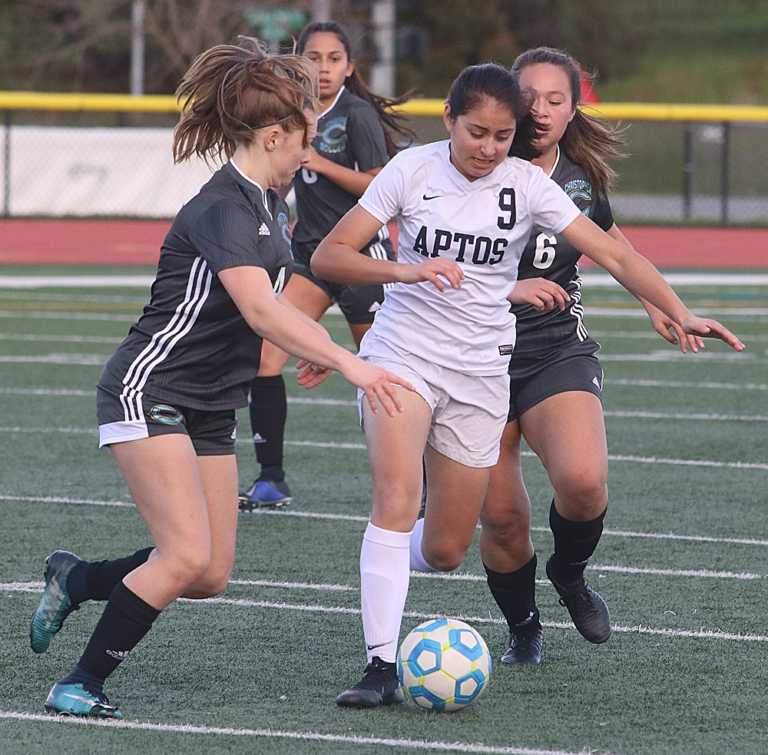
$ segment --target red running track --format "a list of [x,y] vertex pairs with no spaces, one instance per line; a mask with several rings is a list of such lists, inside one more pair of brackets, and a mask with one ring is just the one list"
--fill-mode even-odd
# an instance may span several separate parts
[[[170,225],[168,221],[40,220],[0,220],[0,265],[156,265],[161,243]],[[638,250],[662,268],[768,268],[768,229],[690,228],[673,227],[625,226],[623,230]]]

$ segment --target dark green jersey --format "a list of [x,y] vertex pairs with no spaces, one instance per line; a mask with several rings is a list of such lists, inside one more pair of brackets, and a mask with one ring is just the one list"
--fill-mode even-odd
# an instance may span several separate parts
[[[581,253],[560,235],[534,227],[521,259],[518,271],[518,280],[540,277],[556,282],[570,294],[571,301],[563,312],[556,308],[548,312],[539,312],[529,305],[516,305],[511,308],[517,319],[517,339],[510,369],[521,359],[537,358],[567,343],[590,342],[596,349],[583,322],[583,308],[581,302],[581,284],[578,264]],[[608,198],[597,193],[583,170],[561,151],[550,177],[558,184],[586,216],[607,231],[614,223]]]
[[288,240],[287,207],[273,190],[264,191],[229,162],[216,172],[195,197],[180,210],[163,243],[149,303],[103,371],[99,386],[121,398],[126,421],[141,419],[141,395],[194,409],[209,410],[229,409],[247,405],[248,388],[259,368],[262,338],[250,328],[217,275],[227,268],[250,266],[265,269],[276,293],[281,292],[292,269],[292,260]]
[[[313,142],[313,146],[321,156],[347,168],[364,172],[384,165],[388,159],[384,131],[376,110],[371,104],[342,88],[333,104],[319,118],[317,135]],[[292,236],[296,243],[317,245],[331,230],[343,215],[357,203],[358,198],[325,177],[307,169],[301,169],[294,179],[298,220]]]

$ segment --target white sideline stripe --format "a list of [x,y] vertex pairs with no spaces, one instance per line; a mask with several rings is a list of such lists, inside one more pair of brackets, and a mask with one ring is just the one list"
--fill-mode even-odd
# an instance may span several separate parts
[[20,289],[25,288],[93,288],[116,287],[150,287],[154,280],[154,276],[140,275],[48,275],[44,276],[26,275],[15,276],[11,275],[1,275],[0,280],[0,288]]
[[[768,539],[724,537],[629,531],[624,530],[604,529],[602,535],[631,538],[673,540],[704,543],[749,545],[754,546],[768,546]],[[134,508],[133,502],[79,498],[40,496],[27,496],[0,494],[0,501],[52,504],[83,505]],[[278,511],[262,509],[249,512],[254,515],[289,517],[336,521],[347,521],[367,523],[370,518],[366,515],[356,515],[319,512],[282,510]],[[531,527],[534,532],[550,533],[549,527]]]
[[639,387],[661,387],[707,389],[720,390],[753,391],[768,391],[768,384],[744,383],[722,382],[710,382],[645,379],[618,379],[612,378],[605,384],[610,386],[617,385]]
[[70,320],[104,321],[115,322],[136,322],[139,313],[128,315],[108,314],[92,312],[69,312],[55,310],[47,311],[15,310],[0,310],[0,318],[23,319],[54,319],[60,321],[65,319]]
[[98,728],[149,731],[169,733],[230,736],[324,742],[391,747],[401,750],[417,750],[471,753],[494,755],[580,755],[575,752],[556,750],[547,750],[523,747],[504,747],[473,743],[370,737],[354,735],[331,734],[309,731],[296,731],[265,728],[252,729],[248,728],[213,727],[185,724],[171,724],[118,720],[103,721],[71,717],[57,717],[49,715],[0,710],[0,719],[35,722],[66,726],[80,726]]
[[[107,287],[114,288],[148,286],[154,281],[154,276],[121,274],[109,275],[0,275],[0,288],[16,289],[23,288],[67,287],[88,288]],[[768,285],[768,275],[756,273],[664,273],[665,280],[672,286],[713,286],[756,287]],[[603,273],[581,273],[580,277],[583,283],[595,287],[622,287],[612,276]]]
[[[737,421],[768,422],[768,415],[757,415],[668,412],[654,412],[638,410],[609,410],[604,412],[605,417],[655,419],[662,419],[700,421]],[[0,395],[25,395],[63,397],[95,397],[95,390],[6,387],[0,386]],[[352,400],[300,397],[287,397],[287,404],[357,408],[357,402]]]
[[[219,597],[200,600],[181,598],[176,602],[200,605],[227,605],[240,607],[259,608],[305,612],[350,615],[360,615],[361,609],[343,606],[328,606],[256,600],[240,598],[226,598]],[[768,642],[768,635],[732,633],[706,629],[696,630],[658,628],[639,625],[630,626],[620,625],[612,625],[613,632],[699,639],[716,639],[752,642]],[[0,583],[0,591],[11,592],[38,593],[42,588],[42,582]],[[452,617],[473,624],[507,624],[504,619],[485,617],[468,616],[459,614]],[[419,619],[429,619],[442,614],[405,611],[403,617]],[[541,624],[548,628],[570,630],[574,627],[570,622],[552,622],[546,621]]]
[[[692,460],[608,454],[609,461],[646,464],[716,468],[724,468],[746,470],[768,471],[768,463],[748,462],[723,462],[711,460]],[[40,427],[0,426],[0,433],[23,433],[28,434],[57,432],[67,434],[91,434],[96,436],[98,431],[94,428],[74,427]],[[286,440],[284,445],[289,446],[343,450],[365,450],[366,446],[361,443],[326,441],[298,441]],[[252,441],[248,439],[239,439],[236,444],[243,445],[251,445]],[[534,452],[523,452],[522,456],[536,458]]]
[[78,335],[44,335],[28,333],[0,333],[0,340],[7,341],[37,342],[72,343],[91,343],[116,344],[120,343],[122,339],[118,337],[109,337]]
[[[134,322],[140,314],[138,306],[136,313],[123,315],[94,312],[79,312],[51,310],[29,310],[25,309],[11,310],[0,310],[0,318],[29,319],[46,319],[95,320],[125,322]],[[712,316],[725,318],[732,317],[737,318],[758,319],[768,315],[768,308],[757,307],[721,308],[696,307],[696,314],[704,316]],[[616,307],[589,307],[586,313],[588,319],[600,317],[643,319],[647,318],[645,311],[640,308],[635,309],[620,306]],[[337,305],[333,305],[326,311],[327,315],[341,316],[341,311]]]
[[[630,354],[600,354],[600,360],[604,362],[641,363],[681,363],[685,360],[690,360],[685,363],[700,366],[706,364],[730,364],[738,362],[748,362],[750,366],[766,364],[766,360],[758,358],[755,354],[750,353],[732,354],[697,354],[694,360],[688,355],[671,351]],[[106,352],[85,354],[51,353],[43,355],[20,355],[0,356],[0,363],[10,363],[70,365],[86,366],[103,364],[109,356]],[[287,368],[283,372],[295,372],[295,368]]]
[[[199,600],[180,598],[176,602],[200,605],[225,605],[241,607],[348,615],[360,615],[360,609],[346,606],[327,606],[312,604],[303,604],[235,598],[218,597]],[[629,626],[612,624],[612,630],[619,633],[638,634],[699,639],[714,639],[747,642],[768,642],[768,635],[735,633],[704,629],[694,630],[649,627],[641,625]],[[0,592],[12,592],[35,593],[42,591],[42,582],[21,583],[0,583]],[[473,624],[507,625],[505,619],[471,616],[456,614],[451,617]],[[446,614],[406,611],[403,615],[408,618],[429,619],[439,616],[449,616]],[[573,630],[573,625],[569,622],[554,622],[546,621],[541,623],[546,628]]]
[[[692,273],[663,273],[665,280],[672,286],[715,286],[756,287],[768,285],[768,275],[764,274]],[[583,283],[591,287],[608,287],[621,288],[622,286],[610,275],[598,273],[581,273],[580,277]]]

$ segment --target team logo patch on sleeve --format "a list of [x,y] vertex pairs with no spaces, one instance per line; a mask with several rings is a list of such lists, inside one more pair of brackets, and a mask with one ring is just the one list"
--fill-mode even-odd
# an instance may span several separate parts
[[591,183],[584,179],[579,178],[568,181],[562,188],[572,201],[586,214],[591,205],[593,197],[593,191]]

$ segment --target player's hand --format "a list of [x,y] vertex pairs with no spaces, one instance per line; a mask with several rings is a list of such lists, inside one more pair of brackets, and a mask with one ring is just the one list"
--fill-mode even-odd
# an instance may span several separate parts
[[746,348],[744,343],[739,339],[724,326],[716,320],[698,317],[694,315],[690,315],[681,322],[683,332],[706,338],[716,338],[722,341],[736,351],[742,351]]
[[324,158],[316,151],[314,147],[310,147],[308,151],[308,157],[302,163],[300,167],[317,172],[320,172],[322,166],[321,162]]
[[570,299],[569,294],[558,284],[543,278],[534,278],[517,281],[512,291],[506,298],[515,305],[526,304],[533,306],[537,311],[546,312],[558,307],[560,311],[564,311]]
[[436,258],[420,263],[399,265],[399,274],[398,281],[405,283],[431,282],[440,293],[445,292],[446,284],[455,290],[459,288],[464,277],[463,270],[456,262],[440,258]]
[[381,406],[392,418],[403,411],[402,405],[398,398],[399,386],[414,392],[413,386],[408,381],[373,364],[355,357],[345,364],[341,371],[342,375],[351,383],[359,388],[364,392],[372,412],[376,413]]
[[657,333],[669,343],[677,345],[682,353],[687,353],[689,348],[693,353],[697,353],[701,349],[705,348],[704,342],[701,336],[693,333],[686,333],[681,326],[670,318],[660,310],[648,302],[643,303],[653,326]]
[[331,375],[333,371],[322,366],[300,359],[297,363],[297,379],[299,384],[306,389],[312,389],[321,384]]

